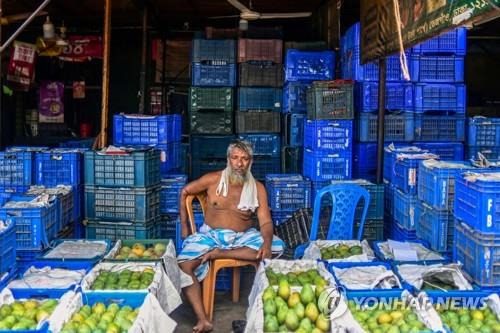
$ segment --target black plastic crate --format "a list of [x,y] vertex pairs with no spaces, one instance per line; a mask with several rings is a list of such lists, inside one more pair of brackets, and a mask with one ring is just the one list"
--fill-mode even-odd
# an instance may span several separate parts
[[207,173],[215,171],[219,171],[225,169],[227,165],[227,158],[219,158],[205,159],[193,157],[191,161],[191,180],[196,179]]
[[301,174],[303,165],[303,148],[299,147],[282,146],[281,161],[281,169],[282,173],[297,173]]
[[264,181],[267,174],[279,173],[281,166],[280,161],[280,157],[256,156],[254,156],[251,171],[253,175],[257,180]]
[[307,115],[308,119],[353,119],[354,115],[353,93],[354,87],[354,82],[349,80],[334,80],[336,81],[314,82],[307,92]]
[[236,111],[236,133],[280,133],[281,118],[280,120],[281,113],[277,112],[269,111]]
[[228,135],[233,134],[233,111],[215,110],[199,110],[195,111],[191,111],[190,116],[190,126],[191,134],[215,134]]
[[219,110],[232,111],[234,108],[234,92],[232,88],[217,88],[195,87],[191,87],[189,91],[189,107],[190,111],[199,110]]
[[214,61],[228,63],[236,63],[236,40],[224,39],[219,40],[215,39],[207,40],[209,39],[193,39],[192,46],[192,62],[209,63]]
[[191,87],[189,93],[189,102],[190,124],[191,133],[198,134],[223,134],[228,135],[233,133],[233,111],[234,93],[232,88],[209,88]]
[[200,135],[192,135],[191,138],[191,155],[193,159],[226,159],[227,155],[227,149],[230,143],[235,140],[235,136],[228,136]]
[[283,70],[282,66],[278,64],[274,64],[263,62],[262,63],[256,62],[250,63],[243,63],[239,65],[239,85],[242,86],[267,87],[276,87],[278,88],[283,86]]
[[423,114],[415,114],[415,141],[465,141],[465,117],[463,114],[447,115],[428,113]]

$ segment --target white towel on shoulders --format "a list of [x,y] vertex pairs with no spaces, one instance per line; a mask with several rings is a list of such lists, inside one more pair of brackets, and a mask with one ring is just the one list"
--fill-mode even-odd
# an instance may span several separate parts
[[[240,197],[240,201],[237,207],[240,210],[245,211],[249,210],[253,212],[259,207],[256,182],[250,170],[247,173],[247,179],[243,186],[242,192]],[[229,185],[229,180],[230,168],[226,167],[222,172],[221,178],[216,191],[216,195],[227,197]]]

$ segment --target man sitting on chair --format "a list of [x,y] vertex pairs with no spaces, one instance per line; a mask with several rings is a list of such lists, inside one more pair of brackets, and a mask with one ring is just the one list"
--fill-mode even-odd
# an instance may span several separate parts
[[[180,221],[182,229],[183,247],[178,256],[179,265],[183,272],[191,276],[194,283],[184,289],[185,295],[191,304],[199,322],[193,328],[193,332],[204,332],[212,330],[212,324],[208,319],[204,311],[201,288],[199,281],[203,280],[208,272],[209,261],[215,259],[231,259],[257,261],[268,258],[273,254],[281,254],[284,249],[284,243],[278,238],[273,235],[273,226],[268,205],[267,193],[262,183],[255,180],[250,171],[253,157],[253,150],[251,144],[246,141],[237,141],[230,144],[227,150],[227,166],[224,170],[209,173],[186,185],[182,190],[180,197]],[[204,225],[195,233],[189,236],[186,205],[185,201],[187,196],[202,193],[207,192],[207,201],[204,213]],[[252,215],[256,211],[260,227],[260,232],[252,227]]]

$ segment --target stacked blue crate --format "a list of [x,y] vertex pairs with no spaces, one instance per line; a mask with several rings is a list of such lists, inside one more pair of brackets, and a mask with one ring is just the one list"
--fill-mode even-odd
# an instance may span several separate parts
[[311,207],[311,182],[303,178],[303,176],[299,174],[267,174],[265,180],[265,184],[268,195],[269,206],[273,222],[278,225],[282,222],[286,221],[287,217],[292,215],[297,210]]
[[179,215],[179,204],[180,192],[187,182],[187,176],[183,174],[173,175],[175,174],[164,177],[161,181],[160,206],[160,212],[162,215],[162,222],[163,229],[161,235],[157,238],[176,239],[176,225]]
[[[93,239],[141,239],[154,238],[156,231],[156,226],[160,221],[160,204],[161,156],[165,152],[154,147],[130,146],[118,150],[106,148],[100,151],[85,151],[85,202],[86,238]],[[136,135],[146,137],[151,131],[149,126],[142,127],[138,125],[140,129]],[[156,136],[154,144],[158,144],[158,141],[168,141],[164,136]],[[124,144],[130,144],[125,140]]]
[[464,59],[466,47],[466,28],[459,28],[441,35],[414,47],[410,63],[410,71],[412,80],[415,84],[415,141],[461,142],[465,141],[465,124],[466,92],[464,83]]
[[455,179],[455,192],[454,205],[455,227],[453,255],[453,259],[463,264],[463,268],[480,287],[500,288],[500,273],[496,267],[500,256],[500,172],[491,171],[486,173],[468,171],[458,173]]
[[453,206],[455,191],[455,177],[457,173],[475,169],[470,162],[450,161],[424,160],[419,166],[418,173],[418,197],[419,201],[416,213],[416,224],[417,236],[421,239],[427,242],[432,250],[440,252],[451,253],[454,241],[454,229]]
[[468,118],[467,153],[467,158],[472,159],[478,159],[478,153],[480,153],[489,160],[500,160],[500,118],[473,117]]
[[288,172],[294,170],[299,172],[303,172],[304,140],[304,124],[308,107],[307,92],[313,81],[328,81],[333,79],[334,75],[334,61],[335,57],[333,51],[305,51],[294,49],[288,49],[285,58],[285,81],[283,93],[283,107],[282,111],[284,115],[283,128],[283,139],[284,153],[294,158],[289,160],[283,171]]

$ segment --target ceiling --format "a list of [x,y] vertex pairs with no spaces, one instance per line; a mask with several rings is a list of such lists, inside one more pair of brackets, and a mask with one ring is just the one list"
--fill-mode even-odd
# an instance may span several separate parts
[[[211,20],[207,18],[211,16],[238,15],[239,11],[224,0],[112,0],[112,25],[141,25],[142,9],[145,3],[150,10],[151,19],[150,24],[158,27],[181,28],[185,22],[189,22],[194,27],[214,24],[218,25],[235,26],[237,19]],[[57,24],[63,20],[67,26],[82,26],[102,24],[104,5],[104,0],[85,0],[77,2],[62,0],[53,0],[46,8],[52,19]],[[261,12],[276,12],[315,11],[326,0],[252,0],[252,9]],[[42,0],[3,0],[3,15],[17,14],[34,10],[36,5],[42,3]],[[240,0],[248,7],[250,0]],[[281,21],[296,21],[294,20],[278,20]],[[43,21],[43,17],[36,20]]]

